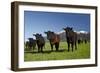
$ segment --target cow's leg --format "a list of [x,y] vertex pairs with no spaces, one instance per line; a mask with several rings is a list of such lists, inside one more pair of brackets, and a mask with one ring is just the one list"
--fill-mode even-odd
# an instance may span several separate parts
[[29,46],[29,50],[31,50],[31,46]]
[[38,44],[38,52],[40,52],[40,46]]
[[68,41],[68,53],[70,48],[70,43]]
[[33,52],[34,50],[36,46],[37,45],[33,45]]
[[31,47],[33,47],[33,52],[34,50],[36,45],[35,44]]
[[74,44],[72,43],[71,42],[72,51],[73,53],[73,48]]
[[41,52],[43,52],[43,45],[41,45]]
[[34,48],[33,45],[31,49],[33,50],[31,51],[35,50],[32,48]]
[[57,48],[59,51],[59,41],[57,44]]
[[59,43],[55,43],[56,52],[57,50],[58,52],[59,47]]
[[77,43],[75,41],[75,50],[77,50]]
[[53,44],[49,44],[51,45],[51,51],[53,51]]
[[43,52],[42,47],[41,45],[41,52]]

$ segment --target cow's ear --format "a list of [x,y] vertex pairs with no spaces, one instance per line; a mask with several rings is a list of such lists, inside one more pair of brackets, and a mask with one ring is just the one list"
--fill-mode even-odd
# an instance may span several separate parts
[[66,28],[63,28],[63,30],[66,30]]
[[38,34],[41,36],[42,36],[42,34]]
[[54,32],[50,32],[53,33],[54,35]]

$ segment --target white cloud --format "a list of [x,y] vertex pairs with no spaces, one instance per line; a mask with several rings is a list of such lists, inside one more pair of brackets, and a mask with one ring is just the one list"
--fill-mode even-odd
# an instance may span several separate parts
[[[79,31],[74,30],[74,32],[76,32],[77,34],[84,33],[82,34],[87,34],[88,32],[83,30]],[[66,32],[63,30],[62,30],[59,32],[56,33],[59,34]]]

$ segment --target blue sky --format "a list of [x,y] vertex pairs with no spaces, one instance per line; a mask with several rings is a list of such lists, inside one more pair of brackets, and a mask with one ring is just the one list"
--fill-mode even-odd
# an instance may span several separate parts
[[47,12],[31,11],[24,11],[24,20],[25,30],[24,34],[25,40],[28,40],[26,39],[30,37],[34,38],[32,34],[35,33],[40,33],[44,36],[45,36],[44,31],[46,31],[50,30],[55,32],[59,32],[63,30],[61,29],[67,26],[72,27],[73,27],[74,30],[79,31],[85,31],[89,32],[90,30],[90,14],[74,13],[62,13],[58,12],[60,13],[56,12]]

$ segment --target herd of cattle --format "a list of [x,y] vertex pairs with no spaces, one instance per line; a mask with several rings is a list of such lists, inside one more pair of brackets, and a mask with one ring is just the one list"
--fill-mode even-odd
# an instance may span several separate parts
[[[68,51],[70,51],[70,47],[71,47],[73,52],[74,47],[76,51],[77,49],[77,42],[78,42],[79,45],[83,40],[82,40],[78,39],[77,41],[77,37],[77,33],[73,31],[73,28],[69,27],[63,28],[63,30],[64,30],[66,34],[65,38],[66,36],[66,40],[68,45]],[[45,40],[43,36],[41,34],[37,33],[32,35],[36,37],[36,39],[30,38],[27,39],[30,40],[26,42],[25,45],[26,48],[31,49],[33,48],[33,50],[36,46],[36,44],[38,48],[38,52],[43,52],[43,48],[45,48]],[[59,51],[59,47],[60,39],[59,35],[54,32],[50,31],[46,31],[48,32],[43,32],[47,35],[47,39],[49,40],[51,48],[51,51],[53,51],[53,47],[55,44],[56,51]],[[85,40],[84,39],[85,43],[87,43],[87,40]]]

